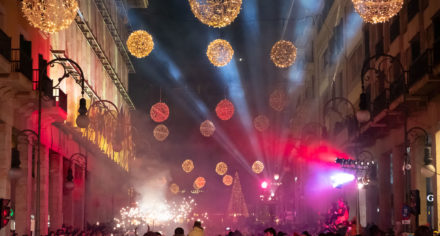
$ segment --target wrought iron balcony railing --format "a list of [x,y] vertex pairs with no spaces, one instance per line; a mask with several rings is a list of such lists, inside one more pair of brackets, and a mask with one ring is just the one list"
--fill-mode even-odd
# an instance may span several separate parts
[[11,52],[12,52],[11,59],[11,71],[14,72],[21,72],[27,78],[31,81],[34,79],[32,77],[33,73],[32,64],[32,60],[31,55],[26,55],[28,54],[23,53],[23,51],[19,49],[12,49]]
[[433,54],[431,49],[428,49],[415,60],[412,63],[410,67],[409,75],[408,80],[408,87],[410,87],[420,80],[424,75],[432,73],[433,58]]

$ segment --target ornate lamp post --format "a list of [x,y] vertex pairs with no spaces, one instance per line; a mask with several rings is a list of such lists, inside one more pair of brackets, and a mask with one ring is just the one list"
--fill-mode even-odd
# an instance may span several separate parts
[[[37,136],[37,156],[36,191],[36,213],[35,226],[36,224],[35,233],[36,235],[40,235],[40,197],[41,185],[40,181],[41,177],[41,162],[40,157],[41,135],[42,109],[42,100],[43,96],[42,91],[42,85],[41,83],[43,76],[47,76],[47,67],[49,66],[53,67],[55,64],[59,64],[63,66],[64,72],[62,76],[58,79],[58,83],[51,89],[59,88],[60,83],[66,78],[70,77],[71,72],[67,69],[63,62],[68,62],[72,64],[79,72],[80,79],[79,83],[81,87],[81,91],[82,97],[80,100],[79,116],[81,117],[87,113],[86,100],[83,98],[85,90],[84,89],[84,82],[85,84],[84,74],[80,66],[74,61],[68,58],[57,58],[48,62],[46,66],[40,69],[39,73],[38,90],[38,127],[37,132],[34,131],[30,132]],[[85,128],[85,123],[77,121],[77,125],[81,128]],[[28,130],[29,133],[31,130]]]
[[86,184],[87,184],[88,159],[87,155],[85,155],[81,153],[75,153],[71,155],[69,159],[70,165],[66,179],[65,186],[66,189],[72,190],[75,186],[73,181],[74,179],[72,168],[73,162],[73,158],[77,157],[81,157],[84,161],[84,188],[84,194],[83,213],[83,221],[84,219],[83,225],[83,229],[86,230],[86,226],[87,222],[86,217],[86,205],[87,205],[86,201],[87,193],[87,188]]

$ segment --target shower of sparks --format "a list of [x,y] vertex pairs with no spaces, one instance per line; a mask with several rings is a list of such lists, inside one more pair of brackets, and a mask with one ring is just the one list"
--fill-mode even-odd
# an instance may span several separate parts
[[149,202],[148,204],[138,203],[131,207],[122,208],[120,211],[120,218],[115,218],[115,228],[128,231],[136,229],[136,228],[145,227],[149,225],[166,226],[172,223],[180,223],[188,221],[191,217],[191,213],[196,203],[191,197],[187,198],[183,198],[181,201],[175,202],[168,202],[165,200],[161,202]]

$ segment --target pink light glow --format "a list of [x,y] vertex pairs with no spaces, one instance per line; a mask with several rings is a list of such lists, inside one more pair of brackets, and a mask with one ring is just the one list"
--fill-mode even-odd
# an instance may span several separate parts
[[269,186],[268,185],[267,181],[263,181],[261,184],[261,188],[265,189]]

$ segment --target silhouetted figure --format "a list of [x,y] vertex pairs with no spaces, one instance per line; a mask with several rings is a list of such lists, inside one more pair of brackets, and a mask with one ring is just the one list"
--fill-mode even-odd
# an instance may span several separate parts
[[415,234],[415,236],[432,236],[433,234],[430,228],[426,226],[420,226],[416,229]]
[[193,229],[189,234],[189,236],[204,236],[204,231],[201,225],[201,222],[199,221],[195,221],[194,224]]
[[264,230],[264,236],[275,236],[277,235],[275,229],[271,227]]
[[179,227],[177,228],[176,228],[174,232],[174,236],[184,236],[184,229],[180,227]]

